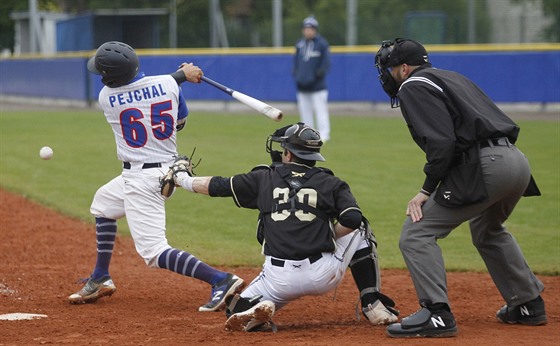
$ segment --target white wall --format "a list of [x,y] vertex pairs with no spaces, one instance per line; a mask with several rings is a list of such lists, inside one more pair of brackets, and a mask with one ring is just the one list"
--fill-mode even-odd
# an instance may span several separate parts
[[[541,0],[527,2],[520,4],[514,4],[509,0],[485,0],[489,15],[492,19],[492,27],[490,35],[490,43],[534,43],[543,42],[540,34],[543,28],[550,23],[550,19],[545,19],[543,15]],[[477,2],[477,6],[482,5],[481,2]]]

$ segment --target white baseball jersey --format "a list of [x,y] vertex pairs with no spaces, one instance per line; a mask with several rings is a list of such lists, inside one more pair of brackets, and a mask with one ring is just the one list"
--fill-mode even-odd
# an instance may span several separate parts
[[[165,199],[159,192],[159,178],[165,174],[177,154],[176,143],[176,128],[177,120],[185,118],[188,112],[183,95],[176,81],[169,75],[146,77],[141,73],[132,83],[116,88],[105,87],[100,91],[99,100],[107,120],[111,126],[116,140],[118,158],[122,161],[129,162],[120,175],[98,189],[93,200],[90,210],[94,216],[117,220],[125,216],[137,251],[149,266],[156,267],[159,254],[170,247],[166,238]],[[144,167],[143,163],[161,163],[160,167],[154,166]]]
[[176,144],[176,128],[177,120],[187,117],[188,111],[181,90],[175,80],[169,75],[165,75],[145,77],[141,77],[129,84],[116,88],[103,87],[99,95],[99,101],[108,122],[112,127],[116,142],[118,159],[122,161],[132,162],[155,163],[167,162],[177,155]]

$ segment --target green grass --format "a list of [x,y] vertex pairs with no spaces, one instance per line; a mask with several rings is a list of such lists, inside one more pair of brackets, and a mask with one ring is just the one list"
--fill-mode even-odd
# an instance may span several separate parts
[[[94,223],[88,208],[98,187],[120,174],[121,165],[117,158],[112,132],[100,111],[77,110],[73,111],[16,112],[3,111],[0,116],[0,186],[28,197],[67,215]],[[328,161],[320,165],[331,168],[338,176],[349,183],[362,209],[371,222],[378,240],[381,265],[385,268],[405,268],[398,246],[398,240],[407,202],[417,192],[423,181],[424,154],[414,144],[402,119],[355,116],[333,116],[332,120],[333,136],[322,151]],[[523,198],[506,225],[519,242],[529,264],[539,274],[560,275],[560,125],[558,121],[518,121],[522,129],[518,144],[529,158],[543,197]],[[187,250],[213,265],[261,265],[260,247],[255,238],[257,211],[237,208],[230,198],[211,198],[179,190],[167,203],[168,237],[171,245]],[[298,120],[291,114],[278,124],[254,114],[214,114],[192,112],[186,129],[179,133],[179,152],[189,154],[196,147],[195,158],[203,158],[195,172],[199,175],[216,175],[227,176],[248,171],[257,164],[270,162],[265,147],[266,136],[279,127]],[[484,271],[485,267],[470,239],[468,228],[464,224],[440,242],[448,269],[459,271]],[[54,149],[54,158],[46,162],[39,158],[39,148],[46,144]],[[120,232],[128,234],[126,220],[119,220]]]

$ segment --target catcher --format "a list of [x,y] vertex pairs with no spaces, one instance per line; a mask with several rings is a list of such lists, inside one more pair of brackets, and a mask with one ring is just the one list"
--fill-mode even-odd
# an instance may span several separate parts
[[[271,321],[273,314],[290,302],[307,295],[321,295],[337,287],[349,266],[359,291],[362,312],[373,325],[381,325],[396,322],[398,313],[393,300],[380,292],[380,273],[377,261],[376,242],[368,222],[364,217],[347,183],[338,178],[328,169],[315,167],[316,161],[326,161],[319,151],[323,143],[318,132],[302,123],[297,123],[278,130],[267,139],[267,151],[271,156],[273,162],[272,166],[258,166],[248,173],[227,178],[218,176],[193,177],[188,158],[180,157],[162,180],[161,188],[162,194],[169,194],[175,186],[180,186],[191,192],[200,193],[215,197],[232,197],[237,206],[260,210],[257,237],[263,248],[265,259],[262,272],[243,292],[226,300],[226,331],[255,331],[267,325],[276,330]],[[279,143],[283,151],[273,150],[273,143]]]

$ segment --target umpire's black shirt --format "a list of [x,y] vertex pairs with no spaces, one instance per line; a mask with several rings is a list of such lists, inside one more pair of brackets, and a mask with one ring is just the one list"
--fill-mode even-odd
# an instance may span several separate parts
[[451,71],[433,68],[430,64],[426,64],[413,71],[408,79],[404,81],[399,90],[398,95],[402,113],[413,139],[426,155],[427,162],[424,167],[426,178],[422,188],[429,192],[433,192],[441,180],[446,176],[454,157],[460,154],[476,143],[486,139],[503,137],[507,137],[511,143],[515,143],[519,132],[519,127],[495,105],[493,101],[476,85],[470,80],[461,74]]

